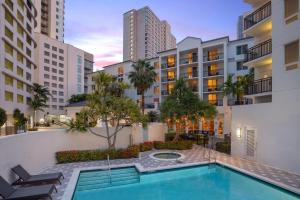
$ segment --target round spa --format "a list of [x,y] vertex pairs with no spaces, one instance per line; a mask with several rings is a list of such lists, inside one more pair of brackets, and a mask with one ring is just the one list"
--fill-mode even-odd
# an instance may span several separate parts
[[151,154],[150,153],[150,157],[156,160],[167,161],[177,160],[181,160],[184,159],[185,156],[183,154],[175,152],[156,152]]

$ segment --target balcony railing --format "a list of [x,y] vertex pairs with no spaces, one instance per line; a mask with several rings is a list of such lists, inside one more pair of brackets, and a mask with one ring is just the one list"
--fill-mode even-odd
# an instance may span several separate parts
[[188,87],[193,91],[191,92],[198,92],[199,91],[197,86],[192,86]]
[[218,53],[217,55],[211,56],[206,56],[208,55],[204,56],[203,57],[203,62],[207,62],[212,61],[224,59],[224,53]]
[[270,78],[267,78],[256,80],[248,87],[248,90],[246,90],[246,94],[249,95],[258,94],[266,92],[271,92],[272,90],[272,77],[268,77]]
[[188,64],[190,64],[198,62],[198,56],[194,56],[191,58],[181,58],[179,62],[180,62],[181,65]]
[[175,63],[172,64],[168,63],[170,64],[166,63],[162,63],[161,65],[161,69],[163,69],[175,67]]
[[220,68],[216,70],[204,70],[203,72],[203,76],[206,77],[213,76],[224,75],[224,69],[222,68]]
[[270,1],[256,10],[255,11],[244,18],[244,30],[245,30],[251,27],[265,19],[270,16],[271,16],[271,1]]
[[182,73],[181,72],[180,77],[186,79],[190,79],[197,78],[198,77],[198,73],[199,72],[195,71],[191,73]]
[[272,53],[272,39],[270,39],[268,40],[263,42],[249,49],[247,53],[246,62],[248,62],[259,58]]
[[233,99],[228,99],[228,102],[227,102],[229,106],[242,105],[246,105],[253,104],[253,100],[249,98],[245,98],[241,100]]
[[222,85],[212,86],[209,87],[205,85],[204,86],[203,88],[204,92],[218,92],[222,91]]
[[163,95],[169,95],[171,92],[172,91],[166,90],[162,90],[161,93]]
[[218,99],[216,100],[208,100],[209,103],[216,106],[223,106],[223,100],[222,99]]
[[176,79],[176,77],[162,77],[161,79],[161,83],[162,82],[175,81]]

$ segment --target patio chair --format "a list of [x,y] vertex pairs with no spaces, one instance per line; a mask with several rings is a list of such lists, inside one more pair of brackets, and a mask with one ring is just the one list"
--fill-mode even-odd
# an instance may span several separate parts
[[56,173],[52,173],[36,175],[32,175],[27,172],[21,165],[18,165],[11,169],[19,178],[16,182],[12,183],[16,185],[17,184],[19,185],[24,184],[39,184],[48,183],[59,182],[60,185],[61,183],[60,179],[65,177],[63,175],[61,172]]
[[10,185],[7,181],[0,176],[0,196],[5,200],[29,200],[48,199],[52,199],[51,195],[55,189],[57,193],[57,191],[54,185],[30,186],[32,187],[20,187],[16,189]]

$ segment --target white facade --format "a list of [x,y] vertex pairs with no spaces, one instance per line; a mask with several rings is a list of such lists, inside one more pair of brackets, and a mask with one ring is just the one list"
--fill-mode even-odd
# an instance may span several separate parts
[[41,33],[46,35],[52,38],[63,42],[64,40],[64,15],[65,1],[63,0],[33,0],[34,4],[37,9],[37,25],[35,29],[35,32]]
[[[90,62],[89,65],[85,67],[85,58],[90,60],[93,59],[93,55],[87,58],[87,55],[92,55],[87,53],[82,50],[70,45],[51,38],[43,34],[36,33],[36,37],[38,45],[36,51],[36,62],[39,67],[35,71],[35,80],[36,82],[49,88],[52,98],[51,96],[48,103],[47,101],[48,106],[43,114],[56,115],[65,115],[64,107],[72,95],[81,94],[85,92],[84,88],[85,84],[85,68],[90,68]],[[41,115],[38,117],[43,118],[43,116]]]
[[147,59],[152,58],[157,56],[157,52],[162,51],[176,47],[176,40],[171,32],[171,28],[167,21],[161,21],[148,6],[137,10],[134,9],[124,13],[123,18],[123,61],[131,60],[136,61],[139,59]]
[[28,103],[30,96],[30,88],[33,82],[33,73],[36,66],[34,60],[35,56],[34,51],[36,44],[33,31],[36,21],[35,17],[37,12],[35,7],[29,1],[5,0],[0,0],[0,38],[1,36],[0,46],[0,107],[6,110],[9,120],[12,115],[13,111],[17,108],[24,112],[26,116],[30,115],[31,113]]
[[[299,146],[300,138],[299,134],[300,124],[300,108],[299,104],[300,96],[300,85],[299,40],[300,38],[299,1],[271,0],[273,1],[257,0],[246,0],[254,8],[244,16],[244,20],[251,19],[253,13],[258,13],[261,17],[251,22],[245,23],[244,34],[248,36],[254,36],[256,46],[263,46],[263,55],[255,49],[251,49],[249,62],[245,64],[255,69],[255,78],[257,81],[263,78],[266,79],[271,76],[271,83],[259,85],[254,89],[249,97],[253,98],[255,104],[244,106],[236,106],[232,108],[232,151],[233,155],[250,158],[279,168],[295,172],[300,174],[300,167]],[[264,43],[264,41],[269,41],[269,43]]]

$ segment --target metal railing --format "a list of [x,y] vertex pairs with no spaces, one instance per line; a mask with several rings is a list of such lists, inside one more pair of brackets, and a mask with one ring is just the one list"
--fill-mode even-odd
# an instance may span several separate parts
[[204,85],[203,90],[205,92],[217,92],[222,91],[222,85],[212,86],[208,87],[207,85]]
[[209,103],[216,106],[223,106],[223,99],[219,99],[215,100],[208,100]]
[[181,73],[180,76],[181,78],[188,79],[197,78],[198,77],[198,73],[199,72],[195,71],[191,73]]
[[[175,81],[176,79],[176,77],[161,77],[161,82]],[[176,75],[175,74],[175,76],[176,76]]]
[[258,23],[272,15],[271,10],[271,1],[270,1],[259,8],[244,18],[244,30],[246,30],[251,27]]
[[244,105],[248,105],[253,104],[253,99],[247,98],[245,98],[241,100],[233,99],[228,99],[228,103],[227,101],[228,106]]
[[161,65],[161,69],[163,69],[172,68],[176,66],[175,63],[171,64],[166,63],[162,63]]
[[217,55],[211,56],[205,55],[207,56],[203,56],[203,62],[207,62],[212,61],[224,59],[224,53],[218,53]]
[[203,72],[203,76],[206,77],[213,76],[224,75],[224,68],[220,68],[216,70],[204,70]]
[[256,80],[249,86],[248,85],[248,90],[246,90],[246,94],[248,95],[257,94],[261,93],[268,92],[272,91],[272,77],[268,77],[270,78],[267,78]]
[[272,53],[272,39],[270,39],[268,40],[263,42],[256,45],[248,50],[246,58],[246,62],[248,62],[264,56]]
[[191,58],[181,58],[179,61],[180,64],[190,64],[198,62],[198,56],[194,56]]
[[110,184],[112,184],[112,180],[111,173],[110,161],[109,154],[107,154],[107,158],[108,170],[108,175],[110,180]]
[[170,91],[166,90],[162,90],[161,93],[163,95],[169,95],[170,93]]

